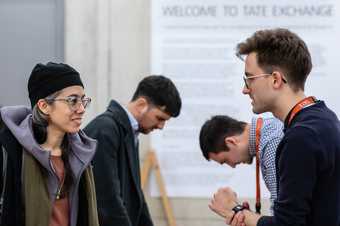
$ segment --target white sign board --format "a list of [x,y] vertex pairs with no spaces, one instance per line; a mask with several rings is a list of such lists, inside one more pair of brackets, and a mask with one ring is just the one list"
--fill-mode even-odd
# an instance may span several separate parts
[[[183,102],[181,115],[167,123],[164,130],[153,134],[151,138],[151,145],[157,151],[168,194],[173,197],[210,197],[215,190],[222,186],[230,186],[236,191],[240,197],[255,197],[255,166],[238,166],[235,170],[227,166],[222,167],[204,159],[199,148],[198,136],[201,125],[214,114],[226,114],[241,120],[250,121],[252,114],[249,97],[242,94],[243,83],[244,65],[235,55],[235,48],[237,44],[247,38],[257,30],[267,28],[281,27],[288,28],[297,33],[307,44],[312,54],[314,67],[306,85],[306,93],[326,101],[327,105],[339,115],[340,111],[340,104],[338,91],[340,84],[339,70],[337,66],[340,47],[339,43],[340,37],[339,8],[340,2],[333,0],[289,0],[283,1],[265,0],[261,1],[245,0],[153,0],[152,5],[152,46],[151,66],[153,74],[162,74],[171,78],[179,89]],[[153,185],[151,190],[154,195],[158,193],[157,187]],[[268,193],[262,183],[263,196],[268,197]]]

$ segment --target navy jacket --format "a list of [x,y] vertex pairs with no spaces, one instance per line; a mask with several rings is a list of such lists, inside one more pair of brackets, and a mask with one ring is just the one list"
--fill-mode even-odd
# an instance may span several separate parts
[[285,135],[278,147],[276,159],[278,191],[278,199],[274,206],[274,217],[261,217],[257,225],[262,226],[335,226],[340,226],[340,127],[338,119],[332,111],[328,109],[323,101],[318,101],[317,103],[301,110],[293,119],[290,125],[286,122],[285,125]]

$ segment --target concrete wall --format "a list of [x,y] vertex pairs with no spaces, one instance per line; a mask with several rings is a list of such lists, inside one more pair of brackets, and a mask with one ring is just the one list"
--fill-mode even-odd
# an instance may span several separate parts
[[[150,73],[150,0],[145,0],[66,0],[65,5],[65,61],[80,71],[85,82],[87,95],[93,98],[93,103],[87,114],[86,123],[96,115],[103,111],[111,98],[115,99],[124,104],[130,99],[139,80]],[[178,226],[212,226],[225,225],[222,219],[214,215],[208,208],[209,199],[174,198],[171,202]],[[149,197],[146,188],[146,196],[152,216],[157,226],[167,225],[165,219],[160,199]],[[147,150],[149,142],[146,135],[141,138],[141,155],[142,161]],[[268,200],[264,205],[263,209],[268,209]]]
[[67,0],[65,4],[65,57],[66,61],[77,68],[81,73],[85,83],[87,92],[93,99],[93,104],[88,112],[87,119],[93,118],[99,112],[103,111],[107,105],[109,100],[113,98],[123,103],[127,103],[131,97],[138,82],[141,78],[149,74],[149,38],[150,34],[149,27],[149,6],[148,1],[104,0],[99,1],[91,0]]

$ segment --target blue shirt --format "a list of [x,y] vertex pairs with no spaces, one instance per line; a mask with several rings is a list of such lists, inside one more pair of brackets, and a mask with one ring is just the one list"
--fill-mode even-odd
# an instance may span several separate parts
[[[276,150],[284,134],[283,131],[283,123],[276,118],[272,117],[270,118],[263,118],[263,122],[261,130],[259,149],[260,153],[260,164],[262,176],[266,186],[270,193],[271,208],[270,209],[273,214],[273,208],[274,202],[277,198],[276,168],[275,165]],[[250,127],[249,144],[249,152],[252,157],[255,157],[256,153],[256,125],[257,117],[253,117],[251,123]]]

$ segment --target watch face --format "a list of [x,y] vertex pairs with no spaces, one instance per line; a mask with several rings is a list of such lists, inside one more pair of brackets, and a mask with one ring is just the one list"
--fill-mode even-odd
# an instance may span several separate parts
[[232,210],[236,212],[234,213],[236,213],[243,210],[245,208],[243,207],[244,206],[239,205],[235,206]]

